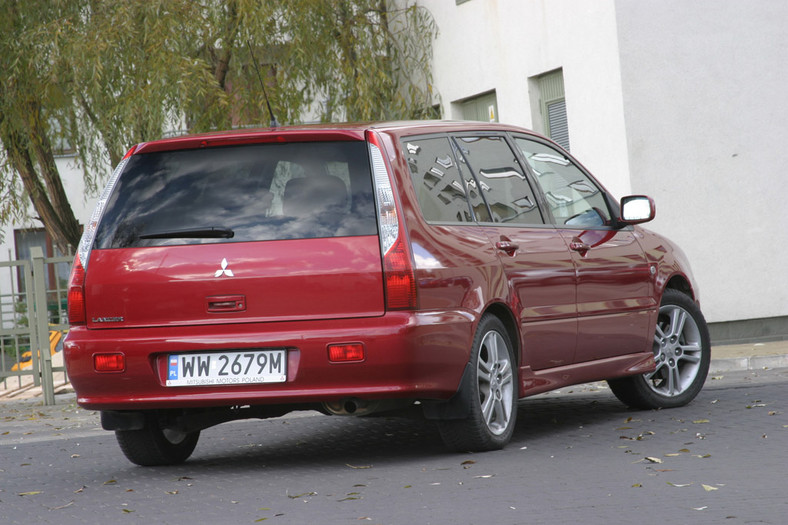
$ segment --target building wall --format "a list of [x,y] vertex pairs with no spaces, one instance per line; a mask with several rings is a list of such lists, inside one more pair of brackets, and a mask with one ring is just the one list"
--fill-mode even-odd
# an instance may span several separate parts
[[788,247],[782,225],[788,223],[788,187],[782,182],[788,169],[785,145],[788,141],[788,105],[785,101],[788,82],[788,31],[784,30],[788,14],[788,4],[782,0],[743,2],[736,0],[622,0],[616,2],[624,109],[632,186],[654,196],[659,210],[651,228],[670,235],[688,254],[700,284],[704,311],[710,321],[727,321],[788,315],[788,286],[784,278]]
[[541,117],[538,113],[538,93],[534,92],[533,78],[559,68],[563,69],[572,152],[619,197],[631,192],[621,90],[614,4],[612,0],[579,1],[573,0],[470,0],[459,5],[450,0],[419,0],[433,15],[440,32],[434,46],[434,83],[440,98],[444,118],[462,119],[460,102],[468,98],[495,90],[500,121],[542,131]]
[[[524,0],[469,0],[459,4],[446,0],[418,0],[432,12],[439,29],[434,56],[434,81],[446,118],[459,118],[457,101],[494,89],[498,96],[499,120],[541,131],[541,118],[534,102],[533,77],[558,68],[563,69],[571,150],[617,197],[630,193],[646,193],[657,199],[657,219],[647,226],[676,240],[688,254],[699,284],[703,308],[709,321],[720,323],[758,318],[781,319],[782,330],[788,328],[788,288],[780,277],[782,262],[788,259],[788,246],[778,226],[786,222],[788,189],[779,182],[788,165],[782,146],[788,134],[788,104],[784,103],[788,74],[788,33],[783,27],[788,15],[788,3],[781,0],[765,0],[755,3],[732,0]],[[769,331],[760,319],[758,332]]]

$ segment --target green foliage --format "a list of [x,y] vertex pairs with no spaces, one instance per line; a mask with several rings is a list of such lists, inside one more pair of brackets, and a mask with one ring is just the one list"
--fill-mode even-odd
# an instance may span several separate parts
[[404,119],[432,117],[435,94],[431,92],[430,58],[436,28],[428,11],[404,1],[370,0],[126,0],[1,0],[0,5],[0,127],[0,222],[5,224],[21,216],[24,196],[32,198],[36,211],[52,236],[62,245],[74,245],[77,226],[67,202],[59,194],[53,155],[62,144],[74,149],[88,188],[94,191],[130,145],[158,138],[167,130],[201,131],[269,123],[262,81],[278,122]]

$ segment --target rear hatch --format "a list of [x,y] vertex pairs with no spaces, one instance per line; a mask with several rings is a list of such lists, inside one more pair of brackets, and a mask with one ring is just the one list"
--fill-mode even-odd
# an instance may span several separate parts
[[368,149],[364,141],[266,143],[167,151],[155,148],[131,156],[115,185],[97,229],[85,281],[87,321],[89,328],[138,327],[380,316],[384,311],[383,277]]

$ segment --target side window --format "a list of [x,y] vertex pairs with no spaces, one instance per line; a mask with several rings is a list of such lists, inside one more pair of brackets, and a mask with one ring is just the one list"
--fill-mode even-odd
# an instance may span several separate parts
[[473,222],[464,185],[463,185],[448,138],[403,139],[402,146],[406,154],[413,183],[424,218],[431,222]]
[[474,137],[456,137],[456,143],[461,153],[476,179],[480,191],[488,205],[494,222],[522,224],[543,224],[544,221],[531,188],[510,147],[503,138],[494,136]]
[[515,142],[533,171],[538,183],[544,194],[553,216],[558,224],[574,227],[600,227],[610,224],[610,213],[603,194],[599,187],[563,154],[559,151],[541,143],[520,137],[515,137]]

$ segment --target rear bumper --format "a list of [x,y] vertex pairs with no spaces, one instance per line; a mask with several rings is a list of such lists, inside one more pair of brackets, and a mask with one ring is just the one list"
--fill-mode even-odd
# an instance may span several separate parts
[[[322,321],[234,324],[202,326],[95,330],[80,326],[71,329],[64,344],[65,363],[80,406],[94,410],[127,410],[306,403],[335,401],[350,397],[364,399],[448,399],[456,392],[469,355],[475,318],[465,311],[391,312],[381,317]],[[287,349],[287,382],[270,384],[173,387],[165,386],[167,355],[174,353],[202,352],[283,347]],[[329,363],[327,348],[329,344],[360,342],[365,346],[365,361],[349,363]],[[120,351],[125,357],[126,369],[122,372],[95,372],[93,365],[94,354]]]

